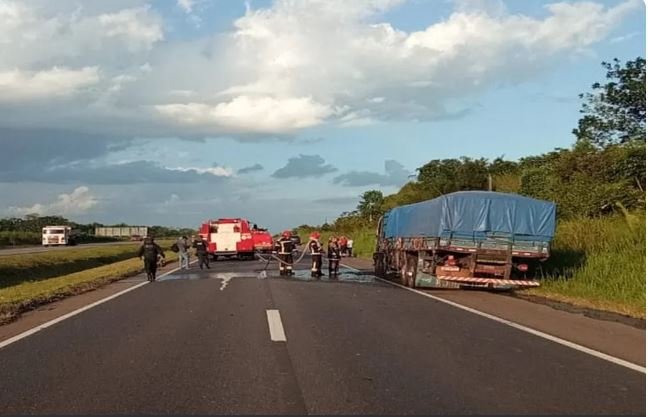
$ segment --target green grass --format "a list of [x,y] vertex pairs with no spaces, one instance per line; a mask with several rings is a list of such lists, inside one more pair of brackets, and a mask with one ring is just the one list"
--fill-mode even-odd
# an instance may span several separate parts
[[33,245],[37,245],[41,243],[42,239],[41,233],[33,232],[2,231],[0,231],[0,247],[9,246]]
[[[6,255],[0,256],[0,289],[31,281],[40,281],[110,264],[136,257],[139,245],[135,243],[131,245],[110,245],[86,248],[80,247],[72,249],[54,250],[28,254]],[[161,246],[166,247],[170,246],[171,241],[162,241]],[[172,252],[166,250],[167,254]]]
[[[95,289],[114,281],[140,273],[143,269],[143,262],[138,258],[133,258],[70,274],[39,281],[28,281],[8,287],[0,288],[0,324],[13,320],[22,313],[41,305],[63,298]],[[177,254],[170,252],[166,255],[168,263],[177,259]]]
[[[353,239],[353,252],[354,256],[368,258],[372,258],[372,255],[375,249],[375,237],[374,232],[367,229],[362,229],[351,232],[347,232],[343,233],[330,231],[326,232],[320,232],[321,234],[320,240],[324,246],[326,251],[328,240],[331,236],[340,236],[344,235],[348,238]],[[309,233],[299,233],[299,235],[303,243],[307,243],[309,238]]]
[[645,318],[646,289],[645,220],[645,212],[624,217],[620,216],[594,219],[579,219],[560,222],[558,226],[551,259],[543,266],[542,287],[522,292],[534,295],[544,296],[582,306],[612,311],[636,317]]

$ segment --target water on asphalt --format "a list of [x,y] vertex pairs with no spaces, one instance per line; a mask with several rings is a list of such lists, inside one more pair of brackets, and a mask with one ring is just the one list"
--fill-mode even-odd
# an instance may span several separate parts
[[216,279],[222,280],[222,290],[226,287],[231,280],[237,278],[278,279],[306,281],[312,281],[336,283],[375,283],[376,281],[373,275],[344,268],[340,268],[338,275],[332,277],[325,275],[319,278],[312,278],[310,270],[299,269],[294,271],[294,275],[288,277],[280,276],[274,271],[267,271],[267,274],[262,274],[263,269],[253,272],[224,272],[205,270],[193,270],[185,271],[181,270],[175,273],[159,279],[158,281],[195,280]]

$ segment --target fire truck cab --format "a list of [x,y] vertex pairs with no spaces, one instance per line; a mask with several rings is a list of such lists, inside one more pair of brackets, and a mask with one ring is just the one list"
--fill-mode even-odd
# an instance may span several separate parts
[[221,218],[216,220],[210,220],[202,224],[200,231],[200,235],[208,242],[208,251],[211,256],[215,260],[222,256],[229,257],[237,257],[243,259],[254,259],[254,241],[252,232],[248,220],[240,218]]

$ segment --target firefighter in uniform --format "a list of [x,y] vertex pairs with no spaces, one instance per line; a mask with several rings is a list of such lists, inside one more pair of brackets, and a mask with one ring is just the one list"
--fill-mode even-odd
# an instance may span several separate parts
[[328,259],[329,276],[338,276],[339,264],[341,258],[341,254],[340,249],[337,238],[333,237],[329,239],[327,255]]
[[323,248],[319,240],[321,234],[317,232],[313,232],[310,236],[309,244],[309,248],[311,256],[312,261],[311,266],[311,277],[315,278],[319,278],[323,275],[321,270],[322,264],[322,258]]
[[291,239],[291,231],[284,231],[281,238],[277,242],[277,249],[278,257],[283,262],[279,262],[279,271],[281,276],[288,275],[293,275],[293,267],[292,269],[293,257],[294,243]]
[[210,270],[209,262],[208,253],[207,249],[208,245],[207,241],[201,236],[194,240],[193,245],[196,251],[196,255],[199,261],[199,266],[201,270],[204,267]]
[[158,262],[158,256],[165,258],[164,252],[158,244],[154,242],[153,237],[146,237],[141,247],[140,247],[138,256],[144,259],[144,265],[148,280],[155,281]]

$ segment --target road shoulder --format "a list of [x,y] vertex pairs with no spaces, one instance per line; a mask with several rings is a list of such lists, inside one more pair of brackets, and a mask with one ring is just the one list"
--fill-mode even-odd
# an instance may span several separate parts
[[[447,290],[423,290],[433,295],[528,327],[639,365],[645,366],[646,336],[645,330],[618,322],[584,316],[582,311],[566,311],[554,308],[549,305],[541,304],[510,296],[481,291]],[[372,260],[355,258],[344,258],[342,263],[362,271],[373,271]]]
[[[146,281],[146,274],[139,274],[134,276],[124,278],[92,290],[64,298],[60,300],[45,304],[33,310],[22,313],[16,320],[10,322],[0,326],[0,342],[16,336],[24,332],[39,326],[91,304],[99,301]],[[177,263],[173,262],[158,271],[162,274],[177,268]]]

